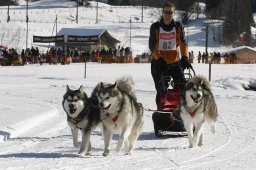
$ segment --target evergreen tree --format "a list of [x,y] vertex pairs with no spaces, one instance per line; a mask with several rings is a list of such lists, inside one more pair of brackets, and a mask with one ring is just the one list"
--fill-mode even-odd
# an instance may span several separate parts
[[224,14],[225,10],[225,9],[222,8],[223,0],[207,0],[205,1],[206,5],[206,14],[208,18],[216,19],[220,18],[226,14]]
[[129,0],[121,0],[121,5],[130,5]]
[[255,13],[256,11],[256,0],[251,0],[252,12]]
[[109,0],[108,3],[108,4],[113,5],[120,5],[120,0]]
[[17,5],[17,2],[14,0],[0,0],[0,6],[4,6],[13,5]]
[[228,44],[234,44],[239,45],[239,38],[241,34],[246,35],[244,36],[245,40],[245,44],[250,46],[251,42],[251,33],[250,26],[256,25],[255,24],[252,15],[251,0],[242,0],[244,1],[236,0],[225,0],[223,4],[223,5],[227,7],[228,8],[225,8],[226,15],[223,27],[223,37],[224,41]]

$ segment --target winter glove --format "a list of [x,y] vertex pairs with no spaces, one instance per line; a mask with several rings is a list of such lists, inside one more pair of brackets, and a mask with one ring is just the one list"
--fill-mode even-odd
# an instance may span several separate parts
[[186,56],[182,56],[181,61],[180,59],[181,65],[181,66],[183,69],[183,70],[187,69],[192,68],[192,66],[189,62],[187,57]]

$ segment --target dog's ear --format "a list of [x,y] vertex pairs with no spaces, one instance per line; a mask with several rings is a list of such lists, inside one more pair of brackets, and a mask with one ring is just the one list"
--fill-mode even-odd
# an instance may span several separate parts
[[209,91],[211,91],[210,88],[208,81],[206,79],[202,79],[200,85],[201,83],[201,86],[203,90],[203,94],[208,95],[206,96],[210,95],[211,92]]
[[208,97],[209,93],[208,90],[204,89],[203,90],[203,94],[207,95]]
[[83,93],[83,86],[81,85],[79,89],[80,92]]
[[66,89],[67,92],[71,90],[70,89],[68,85],[67,84]]
[[109,87],[112,87],[110,88],[117,89],[117,82],[114,83],[114,84]]
[[185,90],[189,90],[193,88],[194,84],[193,82],[188,82],[185,87]]
[[202,79],[200,83],[202,86],[204,84],[204,80]]
[[104,86],[103,82],[100,82],[100,88],[103,88]]

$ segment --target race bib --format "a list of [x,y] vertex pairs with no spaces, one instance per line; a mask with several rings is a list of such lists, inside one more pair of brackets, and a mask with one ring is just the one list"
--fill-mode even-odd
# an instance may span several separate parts
[[160,28],[159,33],[159,43],[158,50],[163,51],[169,51],[176,50],[176,30],[174,26],[173,30],[168,32],[163,30],[161,26]]

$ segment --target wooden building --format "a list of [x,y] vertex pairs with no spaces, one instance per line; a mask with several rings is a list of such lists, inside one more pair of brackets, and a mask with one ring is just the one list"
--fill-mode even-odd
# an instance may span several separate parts
[[223,57],[228,54],[229,55],[235,53],[237,57],[237,58],[235,63],[238,64],[256,64],[256,49],[254,48],[253,48],[246,46],[242,46],[234,48],[233,49],[222,52],[221,55]]

